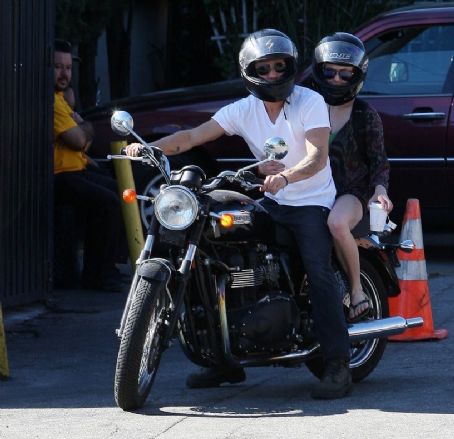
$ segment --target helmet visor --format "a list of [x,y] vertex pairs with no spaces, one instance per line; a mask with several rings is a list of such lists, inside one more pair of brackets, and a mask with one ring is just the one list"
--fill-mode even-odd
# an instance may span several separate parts
[[337,43],[330,41],[321,44],[317,47],[315,56],[318,62],[327,62],[337,64],[345,64],[352,65],[359,68],[364,58],[364,51],[355,45],[347,42],[341,42]]

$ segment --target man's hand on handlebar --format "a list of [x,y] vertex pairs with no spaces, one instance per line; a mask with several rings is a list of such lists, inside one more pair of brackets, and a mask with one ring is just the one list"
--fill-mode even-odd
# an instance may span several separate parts
[[268,175],[265,179],[264,183],[261,189],[262,192],[268,192],[274,195],[279,191],[285,187],[287,186],[287,181],[282,175],[278,174],[276,175]]
[[138,157],[143,147],[140,143],[133,143],[128,145],[127,145],[124,150],[124,153],[129,156],[134,157]]

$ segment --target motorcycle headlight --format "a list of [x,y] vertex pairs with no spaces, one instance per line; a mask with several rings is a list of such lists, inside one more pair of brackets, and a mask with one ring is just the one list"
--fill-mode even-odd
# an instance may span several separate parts
[[166,228],[172,230],[182,230],[188,228],[196,219],[198,212],[198,203],[196,197],[190,190],[185,187],[177,185],[167,187],[161,191],[155,199],[154,206],[154,212],[159,223]]

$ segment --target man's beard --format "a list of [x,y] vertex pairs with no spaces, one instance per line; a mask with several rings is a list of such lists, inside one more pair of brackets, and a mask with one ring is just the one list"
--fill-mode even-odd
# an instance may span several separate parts
[[55,84],[55,89],[58,91],[66,91],[69,87],[69,83],[70,82],[66,81],[66,85],[60,85],[58,81]]

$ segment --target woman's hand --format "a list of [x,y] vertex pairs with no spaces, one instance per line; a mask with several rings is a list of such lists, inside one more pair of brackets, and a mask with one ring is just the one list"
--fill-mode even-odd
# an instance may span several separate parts
[[393,204],[389,198],[387,194],[386,190],[383,186],[379,185],[375,188],[375,192],[374,194],[370,199],[368,203],[369,206],[372,202],[380,202],[384,208],[387,212],[389,214],[393,208]]
[[133,143],[128,145],[127,145],[125,149],[126,155],[133,157],[137,157],[142,147],[143,146],[139,143]]
[[258,166],[258,170],[260,174],[267,176],[268,175],[274,175],[284,171],[285,170],[285,166],[281,163],[273,160],[273,161],[268,162]]

